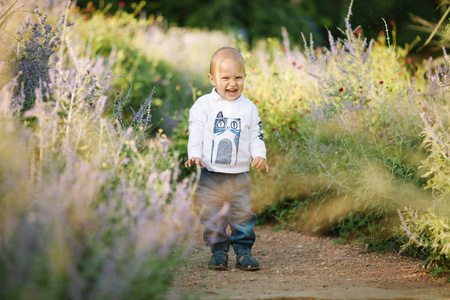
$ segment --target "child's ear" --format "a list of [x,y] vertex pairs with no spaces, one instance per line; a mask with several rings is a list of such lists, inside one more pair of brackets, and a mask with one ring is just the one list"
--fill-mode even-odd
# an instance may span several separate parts
[[215,80],[213,76],[210,74],[208,74],[208,78],[210,82],[213,86],[216,86]]

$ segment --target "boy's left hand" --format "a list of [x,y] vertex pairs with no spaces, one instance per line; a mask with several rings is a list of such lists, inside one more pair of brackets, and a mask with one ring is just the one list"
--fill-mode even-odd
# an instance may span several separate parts
[[267,173],[269,171],[269,167],[265,159],[261,157],[257,156],[259,157],[254,158],[251,164],[251,167],[254,167],[258,169],[259,172],[265,168]]

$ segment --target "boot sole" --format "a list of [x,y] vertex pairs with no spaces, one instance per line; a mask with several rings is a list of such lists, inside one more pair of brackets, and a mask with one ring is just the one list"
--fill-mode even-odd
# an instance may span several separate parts
[[251,267],[245,267],[240,264],[241,263],[236,263],[235,267],[238,269],[245,271],[256,271],[260,270],[260,267],[259,266]]
[[227,266],[222,266],[208,265],[208,269],[211,270],[222,271],[227,270]]

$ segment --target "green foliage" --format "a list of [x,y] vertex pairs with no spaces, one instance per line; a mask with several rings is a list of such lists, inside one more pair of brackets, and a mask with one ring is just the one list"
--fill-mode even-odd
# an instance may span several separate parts
[[[436,268],[436,270],[435,268],[431,274],[431,276],[437,276],[435,275],[450,273],[450,270],[445,269],[441,268]],[[450,283],[450,276],[448,279],[447,277],[446,283]]]
[[268,208],[264,211],[258,215],[257,225],[262,225],[275,220],[285,222],[281,224],[283,229],[286,228],[286,223],[293,227],[297,226],[295,219],[298,215],[300,210],[306,206],[307,202],[306,200],[297,199],[293,200],[284,200],[273,204]]
[[336,226],[332,227],[331,232],[336,235],[340,236],[340,239],[335,239],[335,243],[347,243],[349,237],[353,236],[353,238],[356,234],[363,235],[363,231],[367,226],[367,222],[370,221],[363,217],[362,213],[355,213],[357,214],[350,213],[349,215],[339,222]]
[[433,210],[423,213],[410,209],[406,209],[401,217],[402,222],[403,238],[404,242],[402,248],[407,253],[424,259],[423,265],[425,268],[430,267],[434,269],[450,269],[450,230],[448,214],[438,213]]
[[[241,35],[251,43],[256,42],[260,38],[280,36],[280,26],[286,27],[290,33],[300,38],[300,31],[315,32],[317,39],[321,39],[319,28],[313,18],[316,14],[314,5],[308,2],[295,2],[287,0],[280,0],[274,1],[264,0],[256,2],[248,0],[241,0],[211,1],[207,2],[200,0],[179,1],[173,0],[166,0],[162,1],[150,1],[144,2],[144,10],[150,15],[162,14],[169,24],[174,24],[178,26],[183,26],[202,28],[208,28],[214,30],[235,31],[237,35]],[[112,11],[119,9],[119,3],[125,4],[120,8],[132,12],[140,1],[131,2],[115,0],[110,2]],[[89,7],[89,3],[101,8],[101,1],[93,1],[81,0],[76,3],[83,8]],[[267,11],[267,7],[272,8]]]
[[[186,99],[191,99],[187,94],[187,98],[177,91],[179,86],[182,82],[181,76],[174,66],[169,62],[150,56],[146,49],[149,45],[145,40],[149,34],[148,29],[155,21],[143,19],[136,19],[134,15],[121,12],[106,18],[102,11],[94,10],[87,20],[78,22],[76,27],[79,37],[88,43],[88,47],[84,51],[93,58],[97,56],[110,57],[115,76],[114,85],[118,91],[130,89],[132,81],[133,92],[129,104],[124,109],[124,117],[129,119],[133,108],[139,107],[141,101],[155,90],[155,94],[152,100],[152,112],[155,128],[163,128],[170,133],[172,127],[173,119],[177,117],[176,111],[187,106]],[[81,20],[81,16],[77,16],[77,20]]]
[[377,215],[373,212],[364,213],[362,212],[358,212],[353,215],[352,211],[349,215],[338,221],[337,225],[332,227],[330,233],[339,237],[334,239],[335,243],[342,244],[353,242],[367,245],[366,252],[374,252],[383,253],[395,250],[396,246],[395,241],[390,234],[385,232],[389,229],[383,226],[383,216]]
[[161,299],[168,291],[173,278],[172,268],[178,264],[177,262],[172,259],[164,260],[156,259],[149,259],[144,263],[140,274],[136,274],[133,282],[124,299]]
[[[329,29],[335,34],[339,34],[338,28],[345,28],[344,20],[350,0],[294,1],[283,0],[271,1],[265,0],[261,1],[241,0],[212,1],[196,0],[181,1],[171,0],[141,1],[102,0],[78,0],[76,4],[90,12],[90,8],[94,7],[102,9],[105,5],[110,6],[109,11],[114,13],[119,10],[125,10],[131,13],[139,6],[143,5],[143,11],[148,15],[162,15],[169,25],[187,26],[228,31],[232,30],[239,34],[244,34],[252,45],[256,45],[258,40],[270,37],[280,37],[280,29],[283,25],[292,36],[298,39],[301,32],[307,33],[312,32],[317,43],[324,44]],[[426,34],[420,30],[411,30],[411,14],[417,15],[427,20],[439,19],[441,13],[436,9],[436,4],[427,0],[417,0],[412,6],[403,1],[367,0],[368,1],[355,1],[353,21],[356,25],[361,25],[368,37],[375,38],[384,27],[383,18],[394,27],[397,33],[395,38],[399,45],[411,44],[416,38],[426,39]]]
[[179,121],[179,123],[175,129],[174,127],[172,138],[175,142],[174,146],[172,149],[177,152],[180,158],[180,162],[179,164],[182,176],[185,177],[190,176],[195,169],[195,168],[188,169],[184,167],[184,164],[187,159],[188,155],[187,149],[189,136],[189,111],[187,108]]
[[[433,105],[428,112],[424,112],[421,114],[425,127],[424,133],[425,139],[424,143],[428,153],[427,159],[423,161],[423,167],[427,172],[421,176],[425,178],[428,178],[426,188],[432,190],[434,195],[440,202],[444,202],[450,205],[450,136],[447,129],[450,128],[450,113],[447,106],[445,106],[441,109],[438,110],[437,106]],[[447,95],[442,93],[438,99],[446,100]],[[437,85],[448,85],[448,82],[438,82]]]
[[[335,199],[345,196],[352,209],[367,212],[373,210],[379,215],[386,215],[412,195],[420,191],[424,182],[418,169],[421,158],[426,156],[421,145],[420,133],[423,128],[418,114],[423,96],[415,92],[425,88],[425,82],[417,80],[411,87],[411,76],[404,63],[406,52],[399,48],[389,48],[386,44],[386,36],[380,36],[377,41],[368,42],[348,28],[343,40],[330,37],[330,49],[316,49],[306,45],[305,55],[297,49],[291,49],[288,39],[281,44],[269,38],[265,47],[246,54],[248,69],[246,94],[257,103],[265,126],[267,146],[282,152],[289,158],[285,163],[290,166],[288,172],[305,177],[317,176],[326,182],[324,188]],[[329,218],[335,222],[350,212],[334,210],[335,215]],[[420,78],[424,70],[417,68],[415,77]],[[411,103],[417,103],[417,107],[411,107]],[[322,201],[325,208],[327,201]]]
[[78,43],[83,45],[82,51],[91,57],[102,56],[108,56],[114,71],[114,84],[117,90],[128,90],[133,82],[133,94],[129,105],[124,112],[125,117],[129,116],[131,109],[139,106],[140,102],[151,93],[154,87],[155,92],[152,102],[152,112],[154,124],[154,129],[161,128],[170,136],[186,108],[192,104],[191,99],[199,94],[208,92],[211,88],[206,76],[209,71],[209,57],[220,47],[224,45],[233,45],[231,36],[218,32],[210,32],[173,27],[166,29],[162,26],[160,17],[154,18],[136,17],[142,7],[135,7],[131,14],[119,9],[114,15],[109,12],[109,5],[101,11],[92,6],[87,13],[77,12],[74,16],[77,21],[77,33],[74,37],[82,40]]

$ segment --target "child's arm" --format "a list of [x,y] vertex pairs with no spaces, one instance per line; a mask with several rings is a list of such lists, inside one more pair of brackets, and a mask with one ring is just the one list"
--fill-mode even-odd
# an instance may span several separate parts
[[197,101],[189,111],[189,130],[188,153],[188,159],[185,163],[185,167],[191,167],[192,165],[196,165],[205,168],[205,164],[203,162],[201,158],[202,154],[203,138],[203,132],[205,124],[207,120],[206,112],[205,112],[200,97]]
[[259,116],[256,106],[255,105],[251,115],[253,119],[250,130],[250,153],[254,158],[250,166],[256,168],[260,171],[265,169],[267,173],[269,171],[269,167],[267,163],[266,156],[266,151],[263,132],[261,119]]
[[264,167],[267,173],[269,171],[269,167],[266,160],[263,158],[258,156],[254,158],[251,164],[251,167],[254,167],[258,169],[258,171],[260,171],[264,169]]

